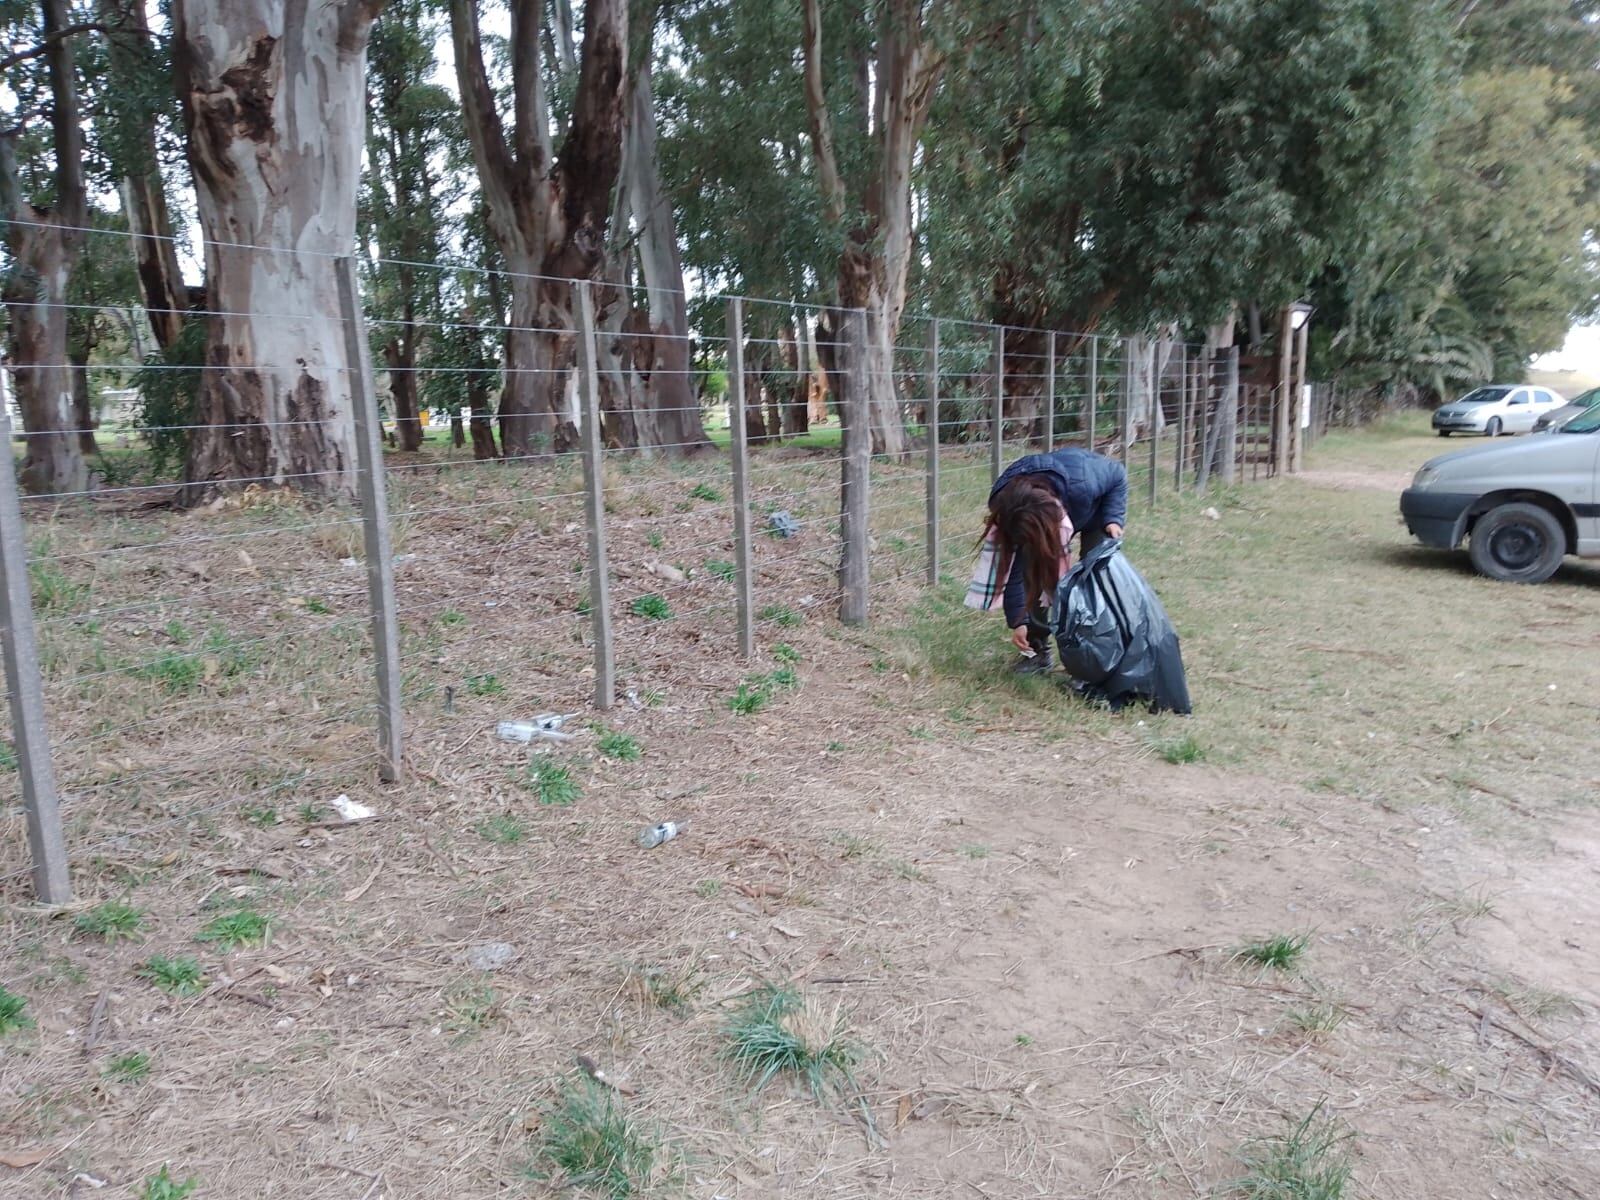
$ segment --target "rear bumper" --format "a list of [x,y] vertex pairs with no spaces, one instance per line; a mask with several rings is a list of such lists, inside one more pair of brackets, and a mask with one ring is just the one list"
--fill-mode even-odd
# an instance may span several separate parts
[[1464,532],[1466,513],[1477,498],[1476,494],[1451,493],[1408,489],[1401,495],[1400,506],[1401,514],[1410,532],[1427,546],[1442,549],[1455,549],[1460,543]]

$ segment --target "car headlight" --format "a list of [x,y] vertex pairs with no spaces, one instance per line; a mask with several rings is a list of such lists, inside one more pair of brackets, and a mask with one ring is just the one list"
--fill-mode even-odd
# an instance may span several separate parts
[[1417,472],[1413,482],[1413,490],[1425,490],[1432,486],[1437,480],[1438,476],[1437,470],[1429,466],[1425,466]]

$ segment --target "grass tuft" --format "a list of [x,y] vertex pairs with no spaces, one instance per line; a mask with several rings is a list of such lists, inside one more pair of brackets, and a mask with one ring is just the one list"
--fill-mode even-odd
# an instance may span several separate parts
[[736,576],[737,570],[734,563],[723,560],[708,560],[704,565],[705,570],[714,577],[725,582],[733,582]]
[[1156,753],[1166,762],[1173,765],[1183,765],[1199,763],[1205,759],[1206,755],[1204,748],[1193,735],[1185,735],[1180,738],[1164,740],[1156,745]]
[[511,845],[522,841],[526,834],[526,827],[515,817],[509,814],[497,814],[481,820],[475,828],[477,832],[489,842],[501,845]]
[[35,1023],[24,1011],[28,1003],[27,999],[0,986],[0,1036],[6,1036],[13,1032],[32,1027]]
[[673,615],[669,604],[660,594],[648,593],[635,599],[630,606],[630,612],[635,616],[653,620],[669,620]]
[[1323,1116],[1320,1103],[1296,1127],[1283,1136],[1263,1139],[1246,1146],[1237,1154],[1247,1173],[1228,1185],[1224,1195],[1242,1200],[1342,1200],[1351,1179],[1352,1167],[1348,1148],[1349,1134],[1339,1132],[1330,1120]]
[[524,776],[524,786],[533,793],[540,804],[555,807],[566,807],[575,803],[581,796],[581,788],[571,777],[569,769],[547,758],[534,758],[527,766]]
[[657,1135],[634,1119],[625,1111],[611,1090],[585,1078],[567,1085],[554,1105],[543,1114],[540,1159],[560,1172],[567,1184],[618,1200],[641,1194],[671,1169]]
[[596,745],[601,757],[621,762],[635,762],[641,758],[641,748],[639,742],[630,735],[614,730],[605,730],[600,732]]
[[114,942],[120,939],[134,939],[141,933],[144,921],[144,912],[123,901],[106,901],[78,915],[74,921],[74,926],[79,934],[98,937],[107,942]]
[[196,936],[197,941],[216,944],[222,952],[227,953],[235,949],[259,946],[266,940],[271,928],[271,921],[267,916],[247,907],[214,918]]
[[728,701],[728,708],[734,713],[740,715],[752,715],[763,710],[771,698],[768,690],[758,684],[752,684],[747,681],[739,684],[734,694]]
[[780,642],[774,644],[771,648],[772,657],[778,663],[792,666],[799,663],[802,659],[799,653],[791,644]]
[[819,1101],[854,1084],[853,1070],[860,1057],[859,1049],[847,1038],[844,1020],[837,1006],[831,1011],[790,987],[768,987],[755,994],[729,1023],[725,1032],[730,1044],[726,1053],[747,1083],[759,1091],[779,1075],[790,1075],[802,1080]]
[[149,980],[162,990],[179,997],[197,996],[203,989],[205,982],[201,967],[196,959],[190,956],[178,956],[172,957],[157,955],[150,958],[139,972],[141,976]]
[[784,628],[791,628],[799,626],[803,621],[803,615],[784,605],[769,605],[760,610],[759,619],[764,622],[770,622]]
[[691,490],[689,494],[691,498],[714,503],[721,502],[724,498],[722,493],[707,483],[702,482],[695,485]]
[[481,673],[467,676],[466,687],[469,694],[476,696],[499,696],[505,694],[505,687],[494,673]]
[[151,1066],[150,1055],[141,1051],[134,1051],[117,1056],[108,1063],[103,1072],[105,1077],[115,1082],[128,1083],[140,1082],[148,1076]]
[[1315,1041],[1329,1037],[1339,1029],[1348,1017],[1347,1011],[1336,1004],[1326,1003],[1318,1003],[1291,1010],[1285,1015],[1284,1025],[1308,1040]]
[[193,1177],[187,1179],[180,1183],[171,1177],[168,1164],[164,1164],[159,1172],[146,1178],[140,1196],[140,1200],[183,1200],[194,1192],[199,1185],[198,1179]]
[[1292,935],[1280,934],[1248,942],[1237,948],[1232,955],[1233,961],[1257,966],[1264,970],[1293,971],[1310,943],[1311,937],[1309,933]]

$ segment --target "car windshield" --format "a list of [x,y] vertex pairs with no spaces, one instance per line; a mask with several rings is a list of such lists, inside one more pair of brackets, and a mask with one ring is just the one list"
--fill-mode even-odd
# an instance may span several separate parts
[[1593,408],[1600,407],[1600,387],[1583,392],[1567,402],[1571,406],[1585,408]]
[[1559,432],[1571,434],[1585,434],[1600,431],[1600,407],[1591,407],[1586,411],[1567,422],[1560,428]]
[[1483,387],[1473,390],[1456,402],[1463,405],[1474,405],[1495,402],[1503,398],[1511,390],[1506,387]]

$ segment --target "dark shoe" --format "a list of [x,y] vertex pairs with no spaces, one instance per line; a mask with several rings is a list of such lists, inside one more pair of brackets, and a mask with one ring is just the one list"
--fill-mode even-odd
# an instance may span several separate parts
[[1014,674],[1021,675],[1044,675],[1052,671],[1054,666],[1052,652],[1047,648],[1038,652],[1032,657],[1021,657],[1012,668]]

